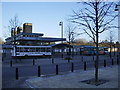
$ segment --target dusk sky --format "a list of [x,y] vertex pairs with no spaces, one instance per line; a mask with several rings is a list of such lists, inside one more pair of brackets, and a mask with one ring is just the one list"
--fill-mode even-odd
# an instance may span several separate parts
[[[73,13],[72,10],[77,10],[81,7],[83,7],[84,6],[80,6],[78,3],[74,2],[3,2],[2,5],[2,25],[3,25],[2,29],[2,33],[0,33],[0,36],[4,37],[4,35],[8,30],[7,26],[9,25],[9,20],[15,16],[16,15],[18,15],[19,20],[22,24],[25,23],[32,23],[33,25],[33,33],[44,33],[44,36],[47,37],[61,37],[61,30],[59,24],[60,21],[63,21],[64,25],[64,33],[66,30],[66,26],[67,26],[69,22],[66,20],[71,17],[69,16],[74,14]],[[109,32],[106,31],[100,35],[100,40],[104,40],[108,38],[108,36]],[[78,38],[84,38],[89,41],[90,39],[86,34],[84,35],[82,35]],[[118,38],[117,37],[117,32],[118,34],[117,28],[115,31],[114,29],[115,42]],[[78,29],[77,32],[80,32]],[[117,25],[117,20],[116,23]],[[65,38],[65,35],[64,36]]]

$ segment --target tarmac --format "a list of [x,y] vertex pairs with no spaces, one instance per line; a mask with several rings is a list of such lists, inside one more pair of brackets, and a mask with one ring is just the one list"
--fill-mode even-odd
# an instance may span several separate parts
[[120,82],[118,73],[118,68],[119,66],[117,65],[113,65],[115,66],[103,67],[99,68],[99,75],[98,79],[101,80],[106,80],[106,82],[97,86],[92,84],[88,84],[81,81],[88,80],[95,78],[95,69],[91,69],[84,71],[85,70],[80,71],[82,70],[77,70],[73,72],[61,73],[58,75],[54,75],[46,76],[42,75],[41,77],[36,77],[30,78],[25,81],[26,85],[30,88],[118,88],[119,90],[120,86],[119,87]]

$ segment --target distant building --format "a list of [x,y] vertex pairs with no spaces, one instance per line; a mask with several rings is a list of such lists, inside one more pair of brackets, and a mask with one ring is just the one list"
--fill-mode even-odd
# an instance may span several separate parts
[[32,23],[24,23],[23,26],[23,33],[32,33]]
[[22,32],[18,34],[14,37],[13,35],[13,37],[9,37],[4,40],[6,40],[6,44],[9,45],[15,44],[14,43],[15,40],[17,46],[18,45],[30,45],[34,46],[41,45],[49,45],[58,41],[65,41],[66,39],[65,38],[61,39],[63,38],[59,38],[45,37],[41,37],[45,34],[39,33],[26,33]]
[[1,47],[3,47],[3,51],[4,53],[8,52],[6,53],[11,53],[12,48],[13,50],[14,45],[29,46],[41,46],[46,45],[46,46],[48,45],[55,44],[55,42],[62,41],[66,41],[66,39],[64,38],[60,38],[46,37],[42,37],[45,35],[42,33],[32,33],[32,23],[24,23],[23,26],[23,30],[22,27],[17,27],[16,29],[12,29],[11,32],[11,37],[9,37],[5,39],[6,41],[6,43]]

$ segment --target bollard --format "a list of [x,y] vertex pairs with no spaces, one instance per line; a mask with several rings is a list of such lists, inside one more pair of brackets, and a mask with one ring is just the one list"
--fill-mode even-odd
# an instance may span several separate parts
[[4,58],[2,54],[2,63],[4,60]]
[[106,60],[104,60],[104,67],[106,67]]
[[118,54],[117,57],[118,59]]
[[70,62],[70,58],[68,58],[68,64]]
[[86,72],[86,62],[84,62],[84,69]]
[[112,65],[114,65],[114,62],[112,58]]
[[95,67],[96,69],[96,60],[94,65]]
[[94,55],[93,57],[93,62],[94,60]]
[[52,64],[54,64],[54,59],[52,57]]
[[51,58],[49,55],[49,60]]
[[20,79],[18,77],[18,68],[16,68],[16,80]]
[[63,52],[61,55],[61,58],[63,58]]
[[33,58],[33,65],[35,65],[35,60]]
[[10,67],[12,67],[12,59],[10,62]]
[[56,75],[58,75],[58,63],[56,66]]
[[112,57],[110,53],[110,59]]
[[119,66],[119,58],[117,58],[117,63]]
[[38,66],[38,76],[39,78],[41,74],[40,71],[40,66]]
[[72,63],[71,73],[72,72],[74,72],[74,63]]
[[77,56],[77,51],[76,54]]
[[83,55],[81,58],[81,61],[83,61]]

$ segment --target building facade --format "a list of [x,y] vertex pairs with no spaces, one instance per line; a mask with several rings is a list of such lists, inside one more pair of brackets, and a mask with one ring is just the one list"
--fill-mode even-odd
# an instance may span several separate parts
[[21,46],[49,46],[56,43],[56,42],[61,41],[66,41],[66,39],[64,38],[60,38],[46,37],[42,37],[45,35],[42,33],[32,33],[32,23],[24,23],[23,25],[23,29],[22,27],[17,27],[16,29],[12,29],[11,32],[11,37],[9,37],[5,39],[6,41],[6,42],[3,46],[3,53],[6,53],[6,51],[8,55],[8,53],[12,53],[12,49],[15,47],[20,45]]

